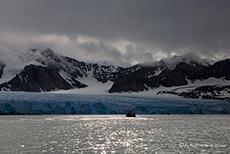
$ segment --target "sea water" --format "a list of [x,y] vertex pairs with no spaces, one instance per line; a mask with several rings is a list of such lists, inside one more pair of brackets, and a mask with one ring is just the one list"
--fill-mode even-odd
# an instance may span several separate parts
[[32,153],[52,153],[56,154],[69,153],[100,153],[105,154],[116,153],[120,154],[127,153],[150,153],[157,154],[186,153],[216,153],[214,154],[230,153],[230,115],[137,115],[137,117],[128,118],[123,115],[49,115],[29,116],[24,116],[0,116],[0,153],[4,154],[19,153],[17,154]]

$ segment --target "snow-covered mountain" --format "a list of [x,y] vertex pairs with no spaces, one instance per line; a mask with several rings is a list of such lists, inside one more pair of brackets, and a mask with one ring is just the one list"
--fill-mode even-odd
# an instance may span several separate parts
[[[134,72],[126,74],[124,73],[120,75],[111,88],[109,92],[117,92],[124,91],[122,92],[137,91],[142,91],[160,87],[162,86],[165,87],[179,86],[186,85],[191,82],[193,83],[197,80],[206,80],[213,77],[217,79],[230,80],[230,59],[228,59],[211,64],[204,62],[202,64],[198,58],[199,61],[182,61],[177,61],[173,60],[173,63],[164,62],[160,61],[161,62],[156,62],[152,65],[145,65],[141,64],[135,67],[139,67]],[[174,59],[175,57],[171,58]]]
[[55,53],[50,49],[43,51],[42,52],[36,49],[31,49],[28,54],[29,56],[30,57],[43,65],[48,67],[54,69],[58,70],[61,75],[69,80],[76,78],[89,77],[87,76],[91,75],[96,79],[99,81],[103,82],[103,83],[108,81],[109,80],[114,80],[114,73],[118,72],[119,67],[114,66],[110,65],[100,65],[96,63],[88,63],[76,60],[72,58],[59,55]]
[[144,63],[138,64],[142,66],[157,67],[165,67],[171,70],[175,69],[176,65],[180,63],[185,63],[189,65],[195,66],[197,65],[208,66],[213,64],[214,62],[210,60],[200,58],[200,57],[193,53],[190,53],[190,52],[182,56],[173,55],[175,56],[166,59],[162,59],[159,61],[154,62],[150,63]]
[[114,81],[116,74],[120,68],[115,66],[107,65],[100,65],[96,63],[87,63],[73,59],[69,57],[62,56],[55,53],[50,49],[44,50],[46,51],[42,51],[35,49],[31,49],[26,56],[31,59],[32,64],[27,65],[22,69],[20,73],[16,73],[12,79],[9,78],[8,81],[1,84],[0,87],[2,90],[15,91],[36,91],[34,92],[49,91],[63,89],[65,90],[75,88],[84,88],[88,85],[77,80],[83,78],[90,76],[94,78],[98,81],[104,83],[108,81]]
[[[20,67],[11,68],[6,64],[0,62],[0,89],[4,91],[31,91],[35,92],[50,91],[56,91],[74,89],[86,89],[91,87],[92,82],[107,86],[107,92],[111,93],[151,91],[163,87],[176,87],[190,85],[190,86],[198,81],[205,81],[212,78],[216,79],[217,82],[219,80],[230,81],[230,59],[223,60],[215,63],[204,59],[202,59],[197,56],[190,53],[183,56],[176,56],[156,62],[145,64],[139,64],[129,67],[124,68],[124,67],[102,64],[79,61],[75,59],[57,54],[50,49],[42,51],[35,49],[30,49],[27,55],[29,62],[25,63],[23,67],[19,68]],[[174,93],[176,95],[183,97],[195,96],[190,94]],[[159,94],[172,93],[164,91],[157,93]],[[228,92],[229,91],[228,86],[223,88]],[[96,86],[95,90],[97,90]]]

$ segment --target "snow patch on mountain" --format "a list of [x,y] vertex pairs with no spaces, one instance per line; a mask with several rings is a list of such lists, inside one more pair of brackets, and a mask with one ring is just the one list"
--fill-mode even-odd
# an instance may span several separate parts
[[64,90],[52,91],[49,93],[61,93],[78,94],[101,94],[106,95],[110,94],[108,92],[111,87],[113,83],[114,82],[108,81],[105,83],[100,82],[96,80],[96,79],[92,77],[92,70],[91,73],[89,73],[87,77],[78,78],[78,81],[82,83],[88,85],[86,86],[88,87],[79,89],[77,88],[68,90]]

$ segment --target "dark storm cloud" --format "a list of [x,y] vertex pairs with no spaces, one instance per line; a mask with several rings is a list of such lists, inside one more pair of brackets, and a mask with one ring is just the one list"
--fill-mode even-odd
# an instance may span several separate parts
[[[113,63],[113,64],[126,66],[130,64],[134,64],[139,62],[141,61],[145,62],[147,61],[148,62],[153,60],[152,54],[144,49],[138,46],[134,47],[130,45],[128,45],[124,47],[126,52],[125,53],[121,53],[117,48],[113,46],[109,46],[109,45],[101,41],[98,43],[92,43],[94,42],[79,44],[79,45],[85,52],[86,50],[86,55],[90,55],[90,57],[92,57],[91,61],[95,61],[95,59],[99,60],[100,62],[104,62]],[[104,61],[102,60],[105,59]]]
[[[78,36],[82,36],[91,37],[103,42],[107,41],[107,44],[96,43],[90,40],[80,47],[86,49],[89,55],[95,51],[96,56],[100,55],[108,58],[121,59],[125,61],[125,57],[129,62],[133,59],[140,59],[137,54],[143,53],[143,57],[150,57],[155,55],[159,50],[166,55],[173,52],[181,54],[190,50],[199,53],[205,57],[212,57],[215,53],[220,52],[226,56],[230,55],[229,51],[230,45],[230,1],[228,0],[92,0],[70,0],[66,1],[56,0],[48,0],[44,1],[38,0],[25,0],[15,1],[11,0],[3,1],[0,1],[0,34],[15,33],[15,37],[21,38],[18,34],[28,35],[29,40],[25,43],[13,43],[19,46],[22,45],[41,43],[37,41],[31,42],[31,37],[35,37],[41,35],[46,35],[67,36],[71,41],[75,40]],[[135,47],[129,44],[124,46],[131,46],[124,52],[120,51],[116,46],[110,45],[109,42],[120,41],[122,40],[133,42],[142,46],[140,51],[130,49]],[[10,45],[10,40],[2,39]],[[52,42],[53,47],[54,45],[56,41]],[[93,45],[93,49],[89,48]],[[49,43],[42,42],[48,45]],[[146,58],[141,59],[146,60]]]

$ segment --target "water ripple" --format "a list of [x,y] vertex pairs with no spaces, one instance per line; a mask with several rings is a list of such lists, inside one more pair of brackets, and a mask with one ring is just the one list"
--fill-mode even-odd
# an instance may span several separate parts
[[54,115],[52,116],[4,116],[0,117],[0,153],[74,153],[227,153],[230,149],[229,145],[230,139],[229,115],[185,115],[147,115],[139,116],[136,118],[127,118],[122,115],[78,115],[74,116],[62,115]]

